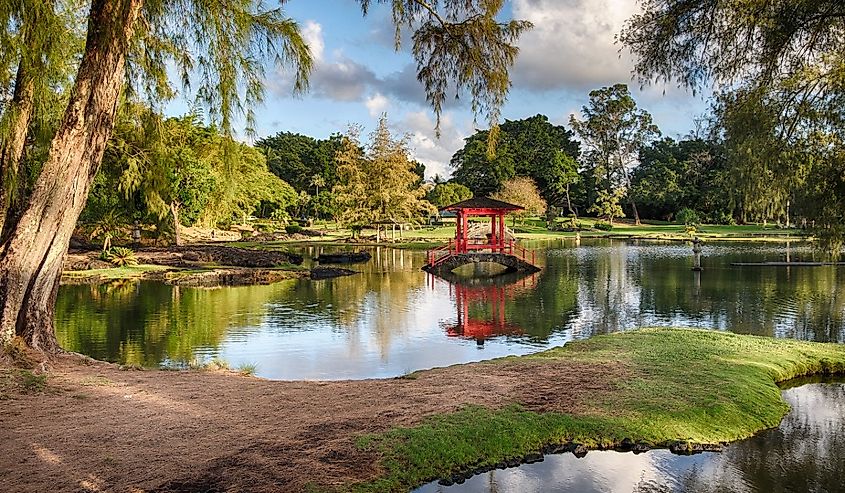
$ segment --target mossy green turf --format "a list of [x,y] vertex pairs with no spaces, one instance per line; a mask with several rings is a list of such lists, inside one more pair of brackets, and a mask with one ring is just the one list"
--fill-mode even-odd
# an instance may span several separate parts
[[[526,410],[517,404],[496,410],[472,406],[455,413],[428,418],[421,426],[393,430],[384,434],[359,438],[358,446],[380,452],[385,475],[371,483],[349,485],[349,490],[361,492],[404,491],[432,480],[493,465],[540,451],[547,444],[579,443],[591,448],[616,446],[625,438],[652,446],[665,446],[678,441],[710,444],[738,440],[777,425],[788,410],[776,383],[804,375],[845,373],[845,345],[814,343],[691,329],[642,329],[637,331],[595,337],[524,358],[547,360],[549,364],[566,365],[571,362],[625,365],[629,376],[617,382],[615,390],[591,395],[582,414],[539,413]],[[507,358],[482,364],[493,364],[512,359]]]

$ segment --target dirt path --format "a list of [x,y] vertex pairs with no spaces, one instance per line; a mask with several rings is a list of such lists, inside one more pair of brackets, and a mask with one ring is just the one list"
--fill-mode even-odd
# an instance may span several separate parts
[[355,439],[360,435],[418,423],[425,416],[452,411],[470,403],[494,407],[519,402],[532,409],[578,413],[590,396],[612,390],[614,381],[626,374],[623,367],[590,367],[559,362],[522,360],[496,363],[478,363],[417,373],[413,379],[324,382],[276,382],[221,372],[124,371],[105,363],[84,364],[67,356],[52,363],[46,391],[29,393],[6,386],[0,405],[0,491],[11,493],[57,491],[174,492],[220,491],[273,492],[301,491],[308,485],[331,486],[369,479],[379,475],[378,457],[355,448]]

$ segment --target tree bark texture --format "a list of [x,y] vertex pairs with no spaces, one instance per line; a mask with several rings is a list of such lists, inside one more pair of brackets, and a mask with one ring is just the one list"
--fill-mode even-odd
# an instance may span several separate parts
[[[9,217],[13,202],[21,201],[25,182],[19,172],[29,128],[33,113],[34,77],[33,70],[28,65],[27,58],[23,57],[19,63],[17,72],[13,97],[7,110],[9,121],[9,133],[0,146],[0,245],[7,238],[6,232],[11,230],[14,225],[14,219]],[[6,224],[9,219],[10,225]]]
[[130,41],[144,0],[92,0],[85,50],[69,101],[58,130],[51,143],[49,155],[35,184],[27,206],[12,234],[0,261],[0,343],[18,335],[32,348],[53,353],[60,350],[53,327],[55,305],[62,265],[75,224],[85,204],[90,186],[101,162],[105,147],[113,129],[116,110],[124,83],[125,63]]
[[174,241],[177,246],[182,246],[183,244],[181,233],[181,225],[179,215],[180,205],[175,202],[170,202],[170,209],[173,221],[174,233]]

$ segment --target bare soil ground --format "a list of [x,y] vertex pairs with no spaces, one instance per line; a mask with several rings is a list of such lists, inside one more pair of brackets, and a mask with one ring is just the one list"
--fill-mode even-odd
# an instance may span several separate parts
[[11,375],[18,371],[0,361],[0,491],[12,493],[56,491],[165,492],[298,492],[310,486],[333,487],[370,479],[380,475],[378,455],[359,450],[354,443],[359,436],[418,423],[427,416],[453,411],[470,404],[495,408],[518,402],[533,410],[579,413],[596,394],[613,391],[614,382],[628,374],[624,366],[595,366],[554,361],[522,360],[470,364],[415,373],[412,378],[332,382],[300,381],[294,382],[270,381],[226,372],[122,370],[112,364],[82,360],[73,356],[62,356],[50,362],[46,388],[35,389],[16,384]]

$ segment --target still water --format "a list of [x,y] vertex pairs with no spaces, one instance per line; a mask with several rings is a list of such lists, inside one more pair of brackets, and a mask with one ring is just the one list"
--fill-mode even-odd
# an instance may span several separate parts
[[692,456],[676,456],[664,450],[655,450],[638,455],[608,451],[595,451],[580,459],[571,454],[550,455],[542,462],[505,470],[497,470],[470,478],[465,483],[448,487],[433,483],[418,489],[415,493],[454,493],[617,492],[632,493],[681,492],[768,493],[791,492],[840,492],[845,490],[845,382],[808,384],[785,390],[782,394],[792,410],[776,429],[766,431],[750,439],[732,444],[720,453],[704,453]]
[[[845,342],[845,267],[735,267],[732,262],[811,260],[813,253],[808,247],[782,244],[706,244],[703,253],[704,273],[692,273],[691,247],[687,244],[612,240],[583,241],[578,247],[571,240],[527,246],[535,249],[542,272],[522,279],[504,278],[482,282],[449,282],[421,272],[426,253],[379,248],[371,250],[374,260],[353,267],[361,274],[325,281],[295,280],[267,286],[230,287],[213,289],[176,287],[150,282],[119,282],[98,286],[65,286],[60,289],[57,307],[57,332],[63,347],[100,359],[147,366],[168,365],[177,366],[218,357],[235,366],[254,363],[260,376],[277,379],[352,379],[396,376],[420,369],[534,352],[578,338],[643,326],[689,326],[809,340]],[[320,254],[319,248],[299,251],[309,258]]]

